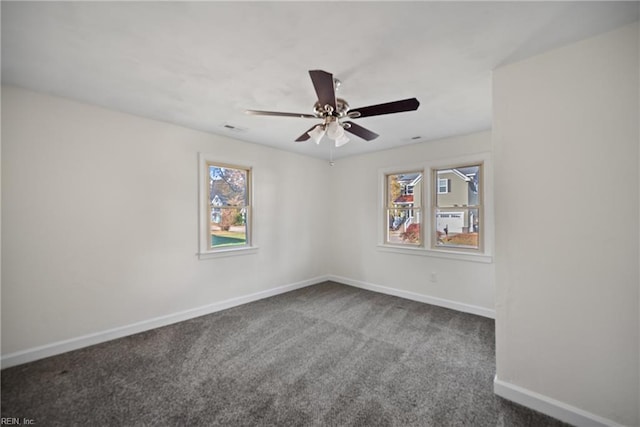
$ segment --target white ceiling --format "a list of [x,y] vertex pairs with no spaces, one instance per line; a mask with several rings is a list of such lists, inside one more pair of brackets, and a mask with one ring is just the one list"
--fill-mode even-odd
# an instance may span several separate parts
[[[370,143],[353,136],[348,144],[333,151],[336,158],[491,128],[491,71],[501,65],[638,20],[639,2],[189,2],[2,2],[2,82],[34,89],[200,130],[322,158],[329,158],[330,146],[326,139],[318,146],[311,142],[297,143],[293,141],[315,123],[312,119],[248,116],[245,109],[311,113],[316,97],[307,70],[325,69],[343,82],[338,94],[354,108],[417,96],[421,104],[417,111],[357,119],[357,123],[381,135]],[[230,131],[225,124],[239,128]]]

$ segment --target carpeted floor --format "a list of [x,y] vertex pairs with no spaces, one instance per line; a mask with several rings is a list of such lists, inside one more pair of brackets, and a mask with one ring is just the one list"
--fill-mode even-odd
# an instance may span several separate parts
[[199,318],[8,369],[2,371],[2,417],[31,418],[38,426],[208,426],[212,425],[237,426],[564,426],[562,423],[494,396],[493,379],[495,373],[494,322],[485,318],[328,282]]

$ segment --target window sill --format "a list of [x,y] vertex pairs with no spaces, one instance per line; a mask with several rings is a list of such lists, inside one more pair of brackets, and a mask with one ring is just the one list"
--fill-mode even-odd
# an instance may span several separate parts
[[409,255],[426,256],[431,257],[483,263],[492,263],[493,259],[491,255],[480,253],[475,253],[461,252],[449,250],[438,250],[419,247],[409,247],[379,244],[377,248],[381,251]]
[[233,256],[248,255],[257,253],[259,247],[254,246],[250,247],[234,248],[214,250],[216,251],[201,252],[196,254],[200,260],[220,258]]

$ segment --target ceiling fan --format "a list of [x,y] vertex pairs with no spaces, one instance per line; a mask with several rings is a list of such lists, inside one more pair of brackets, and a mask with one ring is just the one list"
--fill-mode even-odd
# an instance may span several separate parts
[[246,110],[246,114],[272,116],[321,119],[322,123],[314,126],[297,138],[298,142],[312,139],[317,145],[325,134],[334,141],[337,148],[350,141],[345,135],[346,131],[368,141],[375,140],[379,135],[347,119],[353,119],[409,111],[418,110],[419,102],[416,98],[412,98],[391,102],[352,109],[344,99],[336,97],[336,91],[340,83],[331,73],[321,70],[310,70],[309,73],[318,98],[313,108],[315,114],[294,113],[252,110]]

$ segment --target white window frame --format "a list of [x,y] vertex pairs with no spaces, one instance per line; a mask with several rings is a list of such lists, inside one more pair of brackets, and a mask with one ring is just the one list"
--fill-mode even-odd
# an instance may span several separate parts
[[[428,161],[420,164],[415,163],[399,166],[379,169],[378,234],[378,250],[385,252],[459,260],[484,263],[493,263],[494,212],[493,207],[493,170],[491,153],[485,152],[463,156],[451,157]],[[434,222],[434,194],[437,190],[433,171],[457,166],[482,164],[481,190],[483,199],[482,224],[482,244],[481,249],[473,249],[445,247],[437,247],[433,245],[435,241]],[[423,170],[423,183],[422,187],[423,213],[421,224],[422,246],[401,245],[386,243],[386,231],[384,227],[386,223],[386,176],[390,174]]]
[[[445,194],[449,193],[449,180],[447,179],[438,179],[438,183],[437,187],[438,189],[437,194]],[[445,190],[443,191],[441,191],[442,186],[440,182],[444,182],[444,186]]]
[[[253,171],[252,167],[238,164],[234,161],[230,161],[214,154],[204,153],[199,153],[198,158],[199,171],[198,174],[199,190],[198,215],[198,254],[199,259],[207,259],[232,256],[252,254],[257,252],[257,247],[254,243],[253,216],[254,206],[253,202],[254,184]],[[231,247],[212,248],[210,244],[211,239],[210,228],[210,220],[211,212],[209,200],[209,164],[220,166],[226,166],[230,168],[244,170],[248,171],[247,189],[248,193],[247,200],[246,222],[247,236],[247,245]]]

